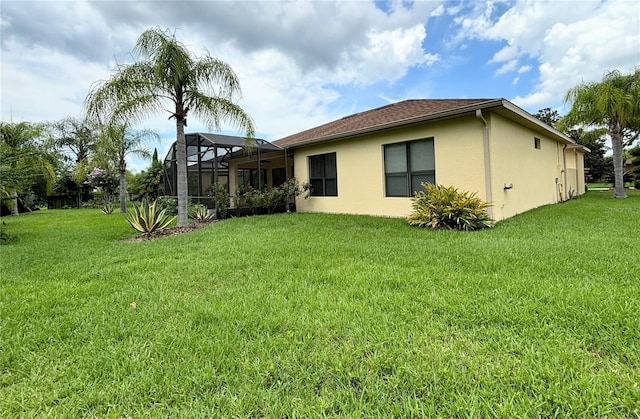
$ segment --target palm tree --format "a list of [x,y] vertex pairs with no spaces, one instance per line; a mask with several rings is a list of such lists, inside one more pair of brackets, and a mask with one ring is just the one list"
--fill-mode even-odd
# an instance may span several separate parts
[[63,162],[70,167],[72,173],[70,179],[76,184],[77,200],[77,205],[79,208],[82,204],[82,198],[87,187],[85,183],[87,174],[90,170],[90,162],[95,154],[99,137],[98,125],[97,121],[90,120],[71,117],[66,117],[61,120],[50,124],[53,136],[52,141],[52,145],[62,157]]
[[169,105],[169,114],[176,122],[177,193],[178,197],[178,226],[188,225],[186,146],[184,129],[189,111],[208,126],[220,130],[222,120],[246,132],[247,145],[251,145],[255,130],[253,121],[232,99],[241,93],[238,77],[228,64],[207,54],[201,57],[194,57],[183,44],[176,40],[175,35],[159,28],[153,28],[145,31],[137,41],[133,54],[141,60],[129,65],[120,66],[115,75],[108,80],[94,84],[86,100],[88,114],[93,115],[111,115],[124,121],[137,120],[149,115],[163,111]]
[[135,155],[144,158],[151,158],[151,152],[142,145],[152,140],[159,141],[160,137],[156,132],[147,129],[136,131],[132,130],[125,124],[111,124],[104,128],[101,144],[100,153],[107,159],[113,160],[117,164],[119,175],[119,189],[120,213],[126,213],[126,156]]
[[12,215],[18,215],[18,193],[31,187],[38,179],[44,177],[46,181],[49,190],[55,181],[54,163],[55,159],[45,148],[42,140],[46,127],[42,124],[32,124],[27,122],[13,123],[0,122],[0,194],[3,198],[8,197],[11,201]]
[[583,83],[569,90],[565,97],[565,102],[571,102],[572,108],[561,123],[563,127],[580,124],[600,126],[606,126],[611,140],[615,178],[614,185],[614,197],[619,198],[626,198],[623,177],[624,173],[623,150],[626,138],[637,136],[637,130],[640,125],[640,66],[632,74],[623,75],[617,70],[606,73],[601,82]]

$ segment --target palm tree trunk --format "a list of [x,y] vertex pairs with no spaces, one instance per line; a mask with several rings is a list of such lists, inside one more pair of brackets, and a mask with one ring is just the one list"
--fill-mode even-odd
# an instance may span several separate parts
[[127,212],[126,205],[126,170],[121,169],[120,167],[119,174],[120,178],[119,179],[119,185],[120,193],[119,191],[120,207],[120,211],[121,213],[125,213]]
[[187,199],[188,192],[186,152],[186,140],[184,132],[184,121],[180,120],[180,118],[177,118],[176,126],[177,130],[176,153],[177,183],[178,209],[178,218],[177,225],[180,227],[188,225],[188,204]]
[[18,200],[17,190],[13,189],[10,194],[12,205],[11,214],[15,216],[19,215]]
[[627,196],[624,187],[624,173],[623,150],[623,136],[618,123],[611,130],[612,148],[614,171],[614,198],[626,198]]

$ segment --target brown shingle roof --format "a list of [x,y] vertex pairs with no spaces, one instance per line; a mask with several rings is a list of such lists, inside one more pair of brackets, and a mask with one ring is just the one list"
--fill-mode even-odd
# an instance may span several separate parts
[[415,99],[395,103],[378,108],[354,114],[343,118],[272,142],[281,147],[293,146],[308,143],[347,136],[351,133],[355,133],[378,127],[382,128],[388,125],[431,115],[448,112],[487,102],[493,102],[500,99]]

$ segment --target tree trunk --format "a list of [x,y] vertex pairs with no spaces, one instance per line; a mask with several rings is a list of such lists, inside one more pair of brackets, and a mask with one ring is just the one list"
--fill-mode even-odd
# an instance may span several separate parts
[[615,182],[614,183],[614,198],[626,198],[627,196],[624,187],[624,172],[623,149],[623,136],[619,125],[617,122],[611,131],[612,148]]
[[120,178],[119,181],[119,185],[120,193],[119,191],[120,207],[120,211],[121,213],[125,213],[127,212],[126,205],[126,170],[121,169],[120,167],[119,174]]
[[17,190],[13,189],[10,194],[12,205],[11,213],[14,217],[15,216],[19,215],[18,200]]
[[178,218],[177,225],[181,227],[188,225],[188,193],[186,145],[186,140],[184,132],[184,121],[177,117],[176,127],[177,127],[176,150],[177,185],[178,207]]

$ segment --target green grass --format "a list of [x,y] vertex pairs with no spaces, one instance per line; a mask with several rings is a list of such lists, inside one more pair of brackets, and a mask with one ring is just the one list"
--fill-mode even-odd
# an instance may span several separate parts
[[402,220],[347,215],[285,214],[227,220],[186,235],[133,243],[120,240],[135,235],[120,213],[107,216],[98,210],[51,210],[5,219],[7,231],[19,239],[0,248],[0,410],[2,417],[33,416],[76,417],[482,417],[640,417],[640,192],[629,192],[629,199],[612,199],[611,193],[589,192],[586,196],[561,204],[536,209],[479,232],[428,231],[410,227]]

